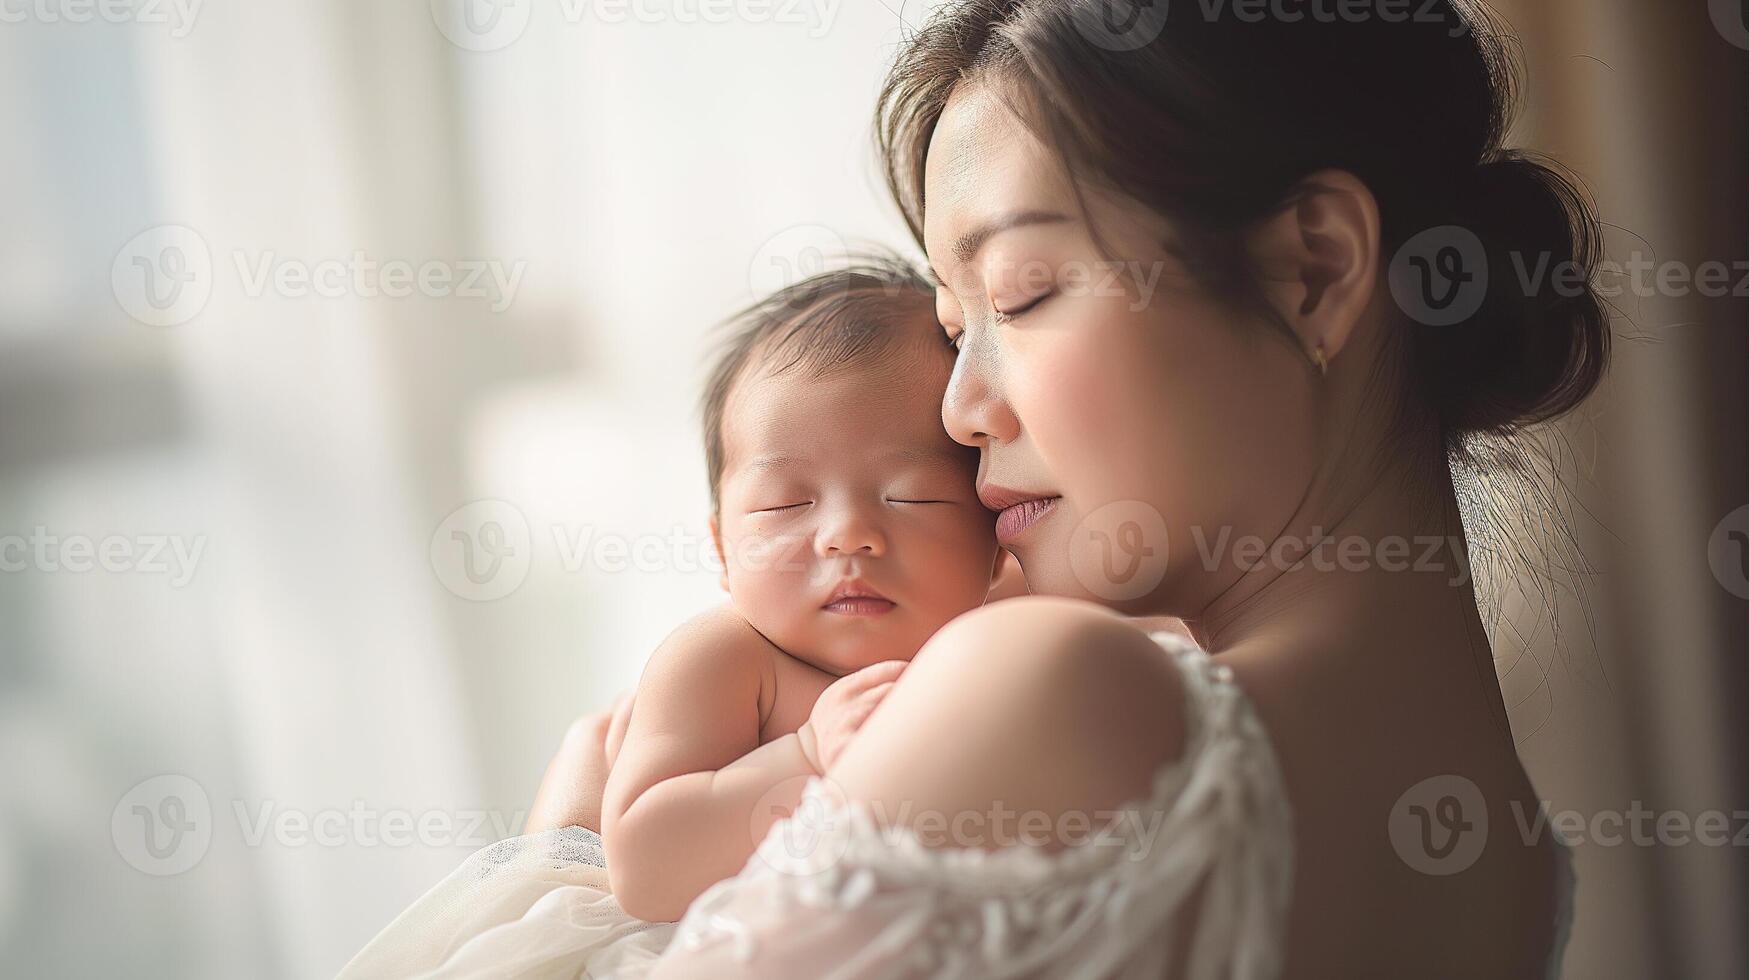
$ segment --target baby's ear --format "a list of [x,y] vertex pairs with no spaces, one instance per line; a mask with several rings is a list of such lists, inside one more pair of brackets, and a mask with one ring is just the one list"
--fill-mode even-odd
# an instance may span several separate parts
[[716,513],[712,513],[707,519],[707,523],[715,552],[719,562],[719,585],[726,593],[729,588],[727,572],[727,566],[722,545],[720,532]]

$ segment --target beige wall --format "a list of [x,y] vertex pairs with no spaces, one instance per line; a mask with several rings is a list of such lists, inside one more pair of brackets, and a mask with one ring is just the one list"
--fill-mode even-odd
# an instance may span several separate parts
[[[1724,515],[1749,501],[1744,432],[1749,298],[1707,299],[1663,292],[1619,297],[1614,368],[1601,396],[1563,428],[1569,482],[1579,499],[1573,525],[1600,572],[1588,590],[1596,620],[1588,625],[1575,601],[1564,601],[1561,641],[1538,635],[1532,654],[1546,675],[1546,689],[1513,712],[1522,750],[1537,786],[1557,809],[1624,810],[1637,800],[1650,809],[1695,813],[1743,807],[1745,654],[1749,654],[1749,602],[1723,589],[1707,563],[1708,540]],[[1526,109],[1516,139],[1565,161],[1584,180],[1601,207],[1610,257],[1625,263],[1637,252],[1686,267],[1747,259],[1744,186],[1749,127],[1749,53],[1727,42],[1699,3],[1649,3],[1642,0],[1517,0],[1500,6],[1518,32],[1526,64]],[[1574,977],[1744,977],[1745,857],[1741,848],[1590,846],[1579,852],[1580,901],[1567,974]],[[1508,700],[1525,687],[1506,674]]]

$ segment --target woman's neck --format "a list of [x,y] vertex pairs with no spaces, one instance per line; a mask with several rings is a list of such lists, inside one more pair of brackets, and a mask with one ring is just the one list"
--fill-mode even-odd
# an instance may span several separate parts
[[1506,716],[1485,628],[1478,609],[1465,536],[1449,469],[1444,462],[1402,453],[1371,472],[1363,485],[1344,493],[1341,478],[1333,476],[1312,491],[1281,534],[1317,547],[1302,561],[1280,568],[1266,561],[1249,570],[1187,624],[1196,641],[1211,653],[1291,657],[1315,668],[1319,663],[1412,685],[1471,685],[1504,727]]

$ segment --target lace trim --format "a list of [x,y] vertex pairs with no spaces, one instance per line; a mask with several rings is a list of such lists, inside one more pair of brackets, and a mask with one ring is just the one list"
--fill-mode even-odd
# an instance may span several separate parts
[[[531,861],[559,871],[577,864],[606,869],[604,846],[597,832],[572,825],[539,834],[508,838],[482,848],[473,858],[480,877],[489,877],[512,865],[522,867]],[[539,849],[539,856],[524,853]]]
[[[1014,846],[992,851],[975,847],[931,846],[923,843],[915,828],[901,824],[882,826],[866,803],[841,799],[823,778],[809,778],[798,811],[806,820],[812,807],[815,827],[841,831],[846,850],[840,863],[878,862],[885,873],[917,872],[916,877],[946,878],[958,885],[1000,892],[1044,882],[1061,883],[1065,877],[1085,876],[1111,866],[1120,856],[1118,845],[1130,842],[1121,831],[1135,826],[1121,819],[1079,844],[1050,853],[1034,847]],[[1201,710],[1186,710],[1187,742],[1181,757],[1163,764],[1154,774],[1150,794],[1132,799],[1113,809],[1122,813],[1165,810],[1182,791],[1192,772],[1184,760],[1195,760],[1205,749],[1210,729],[1230,729],[1235,687],[1220,693],[1210,689],[1215,683],[1207,671],[1182,671],[1198,682],[1186,696],[1215,716],[1205,719]],[[819,870],[808,866],[812,857],[797,857],[788,849],[774,846],[778,834],[772,833],[761,845],[761,852],[779,871],[807,876]],[[1161,632],[1167,647],[1182,663],[1206,663],[1211,670],[1215,667],[1206,654],[1175,633]],[[958,873],[975,868],[982,880],[960,878]],[[1230,670],[1221,664],[1218,684],[1230,682]]]
[[[1203,887],[1187,977],[1268,978],[1279,974],[1292,874],[1292,817],[1268,735],[1227,669],[1179,634],[1161,631],[1149,635],[1171,654],[1185,680],[1186,745],[1182,756],[1159,767],[1149,792],[1116,808],[1117,821],[1054,853],[1019,844],[998,849],[926,846],[909,825],[878,826],[868,805],[844,800],[820,777],[809,779],[795,815],[773,827],[739,878],[777,880],[783,900],[823,909],[849,910],[897,891],[901,907],[871,945],[855,957],[908,956],[910,964],[951,975],[963,969],[990,976],[1073,959],[1075,976],[1100,976],[1129,962],[1157,975],[1172,958],[1172,918]],[[737,878],[700,895],[681,923],[675,942],[691,948],[716,940],[730,940],[743,961],[754,954],[752,935],[727,909]],[[794,845],[797,826],[810,838],[801,852]]]

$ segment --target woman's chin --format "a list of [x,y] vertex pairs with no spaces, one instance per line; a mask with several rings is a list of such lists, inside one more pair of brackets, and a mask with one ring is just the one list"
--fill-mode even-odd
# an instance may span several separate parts
[[1164,570],[1144,563],[1126,562],[1093,553],[1070,555],[1068,542],[1033,549],[1031,554],[1017,554],[1025,574],[1025,582],[1032,594],[1080,599],[1098,604],[1129,616],[1157,616],[1162,609],[1175,606],[1170,597],[1179,591],[1183,583],[1174,584],[1172,576],[1163,574]]

